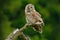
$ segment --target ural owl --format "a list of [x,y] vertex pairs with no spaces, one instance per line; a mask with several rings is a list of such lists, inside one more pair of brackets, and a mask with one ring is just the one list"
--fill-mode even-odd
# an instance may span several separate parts
[[41,17],[41,13],[40,15],[35,9],[33,4],[28,4],[27,6],[26,4],[25,10],[26,20],[28,24],[32,25],[32,26],[34,30],[40,32],[38,33],[42,33],[42,27],[44,24],[44,23]]

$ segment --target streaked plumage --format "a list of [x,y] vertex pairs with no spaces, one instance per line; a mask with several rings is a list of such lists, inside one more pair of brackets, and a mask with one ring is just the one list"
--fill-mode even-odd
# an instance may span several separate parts
[[42,25],[44,25],[43,21],[40,14],[35,10],[34,5],[30,4],[26,5],[25,11],[26,19],[27,23],[33,26],[33,29],[41,33],[42,33]]

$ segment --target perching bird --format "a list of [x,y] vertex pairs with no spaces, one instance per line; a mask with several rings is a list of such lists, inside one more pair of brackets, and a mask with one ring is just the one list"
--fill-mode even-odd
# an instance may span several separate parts
[[25,10],[26,20],[28,24],[32,25],[32,26],[34,30],[40,32],[38,33],[42,33],[42,27],[44,24],[44,23],[41,17],[41,13],[40,15],[35,9],[33,4],[28,4],[27,6],[26,4]]

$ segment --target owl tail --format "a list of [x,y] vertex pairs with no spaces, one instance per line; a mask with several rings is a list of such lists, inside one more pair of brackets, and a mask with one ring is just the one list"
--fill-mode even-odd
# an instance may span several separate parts
[[42,26],[40,25],[34,25],[33,28],[33,30],[38,32],[41,33],[42,33]]

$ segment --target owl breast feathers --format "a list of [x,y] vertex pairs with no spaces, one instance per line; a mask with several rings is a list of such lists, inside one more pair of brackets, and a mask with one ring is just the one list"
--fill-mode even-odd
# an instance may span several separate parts
[[44,24],[40,14],[35,10],[34,5],[30,4],[28,4],[25,9],[25,11],[26,19],[27,23],[32,25],[34,30],[40,32],[41,34],[42,30],[42,25]]

